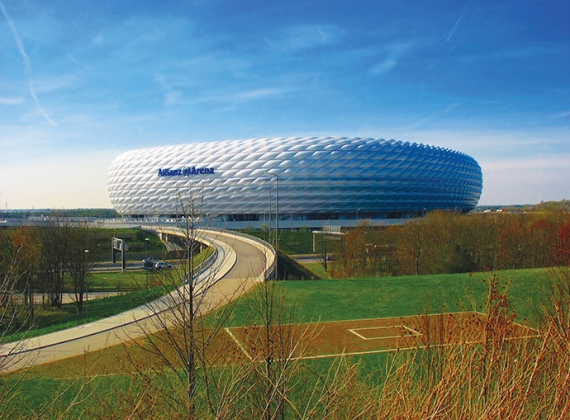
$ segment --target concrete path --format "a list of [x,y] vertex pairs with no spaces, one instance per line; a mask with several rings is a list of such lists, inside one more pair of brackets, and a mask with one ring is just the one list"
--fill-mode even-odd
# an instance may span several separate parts
[[[13,343],[6,344],[0,347],[0,371],[4,373],[13,372],[23,368],[55,361],[116,345],[166,328],[174,322],[173,317],[177,310],[171,310],[182,303],[187,286],[183,287],[155,301],[118,315],[87,324],[65,330]],[[265,279],[267,270],[274,262],[275,253],[254,238],[207,230],[200,230],[197,235],[199,240],[215,247],[219,253],[215,263],[197,276],[196,282],[197,296],[195,300],[199,305],[200,313],[204,314],[236,298],[251,288],[254,284]],[[169,229],[168,234],[181,234],[173,229]]]

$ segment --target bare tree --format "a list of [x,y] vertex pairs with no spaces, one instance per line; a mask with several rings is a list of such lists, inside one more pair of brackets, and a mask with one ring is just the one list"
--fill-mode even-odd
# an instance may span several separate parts
[[[66,223],[64,219],[55,213],[38,226],[42,253],[40,261],[39,278],[43,293],[47,294],[51,305],[60,308],[63,302],[64,284],[66,265],[66,240],[64,228],[66,227]],[[41,303],[44,304],[43,298]]]
[[[221,345],[216,339],[231,315],[233,298],[240,290],[233,291],[226,295],[218,289],[216,269],[199,270],[195,263],[200,252],[208,248],[198,238],[198,222],[202,214],[201,207],[202,200],[195,196],[188,198],[180,196],[180,223],[175,232],[170,232],[169,237],[176,236],[174,242],[178,248],[180,259],[173,270],[155,270],[153,274],[168,294],[158,302],[150,302],[148,306],[153,315],[152,326],[140,324],[146,338],[141,348],[152,355],[155,365],[148,367],[136,365],[136,369],[142,380],[157,386],[162,386],[160,394],[172,412],[189,419],[200,418],[207,412],[210,416],[232,418],[230,413],[237,405],[232,402],[240,394],[233,389],[241,386],[240,377],[243,373],[233,365],[231,369],[215,368],[224,352],[215,350]],[[204,315],[215,310],[215,314],[211,315],[206,323]],[[218,297],[212,300],[212,294]],[[199,407],[197,401],[203,402]],[[168,380],[161,381],[166,376]]]
[[74,296],[78,313],[83,312],[83,305],[87,289],[87,283],[88,275],[93,266],[91,255],[93,250],[92,246],[94,242],[95,232],[93,228],[89,228],[83,225],[64,227],[65,241],[66,245],[65,266],[66,271],[71,278],[73,286]]
[[398,244],[396,252],[398,256],[401,266],[402,274],[407,274],[418,275],[424,273],[424,255],[426,252],[426,243],[425,226],[422,220],[414,220],[401,227]]
[[323,232],[314,233],[315,246],[315,250],[314,250],[318,257],[319,261],[323,267],[326,272],[328,272],[328,265],[332,252],[332,242],[330,236],[327,232],[321,231]]
[[[6,345],[9,335],[27,331],[30,327],[30,317],[34,315],[26,299],[30,296],[25,288],[30,287],[30,279],[33,274],[33,267],[30,263],[33,252],[33,247],[22,240],[28,230],[18,230],[9,237],[4,230],[0,229],[0,375],[11,369],[21,359],[18,355],[23,347],[18,343]],[[19,391],[20,381],[8,381],[0,380],[0,418],[11,418],[15,407],[10,403],[12,399]],[[22,295],[27,296],[22,305]]]

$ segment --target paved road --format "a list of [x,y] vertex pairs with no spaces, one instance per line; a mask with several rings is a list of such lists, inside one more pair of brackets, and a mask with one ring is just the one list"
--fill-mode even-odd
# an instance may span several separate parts
[[[109,318],[66,330],[14,343],[10,343],[0,347],[0,369],[3,373],[12,372],[30,366],[47,363],[82,354],[118,344],[162,329],[171,324],[169,307],[178,305],[182,299],[182,289],[154,302]],[[226,233],[203,231],[201,235],[202,239],[215,245],[222,257],[218,262],[199,276],[197,283],[204,292],[200,297],[200,312],[204,314],[248,291],[255,283],[264,280],[266,267],[273,263],[274,254],[255,241]]]

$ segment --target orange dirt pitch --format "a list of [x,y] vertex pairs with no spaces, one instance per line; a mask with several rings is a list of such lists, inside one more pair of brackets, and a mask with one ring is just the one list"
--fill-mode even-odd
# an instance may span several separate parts
[[275,353],[304,359],[377,353],[421,347],[482,342],[487,334],[497,334],[507,339],[529,338],[537,335],[536,331],[520,324],[512,323],[502,326],[500,322],[493,322],[494,330],[488,330],[487,315],[475,312],[452,313],[369,319],[274,326],[269,330],[259,326],[226,328],[226,332],[237,347],[250,359],[261,358],[266,354],[268,340]]

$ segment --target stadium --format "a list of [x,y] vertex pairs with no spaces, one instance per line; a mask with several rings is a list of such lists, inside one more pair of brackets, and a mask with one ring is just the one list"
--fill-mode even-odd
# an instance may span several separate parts
[[450,149],[401,141],[354,137],[295,137],[291,138],[270,138],[198,143],[131,150],[120,155],[112,162],[108,174],[109,197],[116,211],[123,216],[136,219],[173,219],[190,216],[214,226],[240,228],[247,226],[260,227],[277,219],[282,227],[321,227],[325,225],[354,226],[362,218],[378,224],[416,217],[437,209],[468,212],[476,206],[482,192],[482,174],[480,166],[472,157]]

